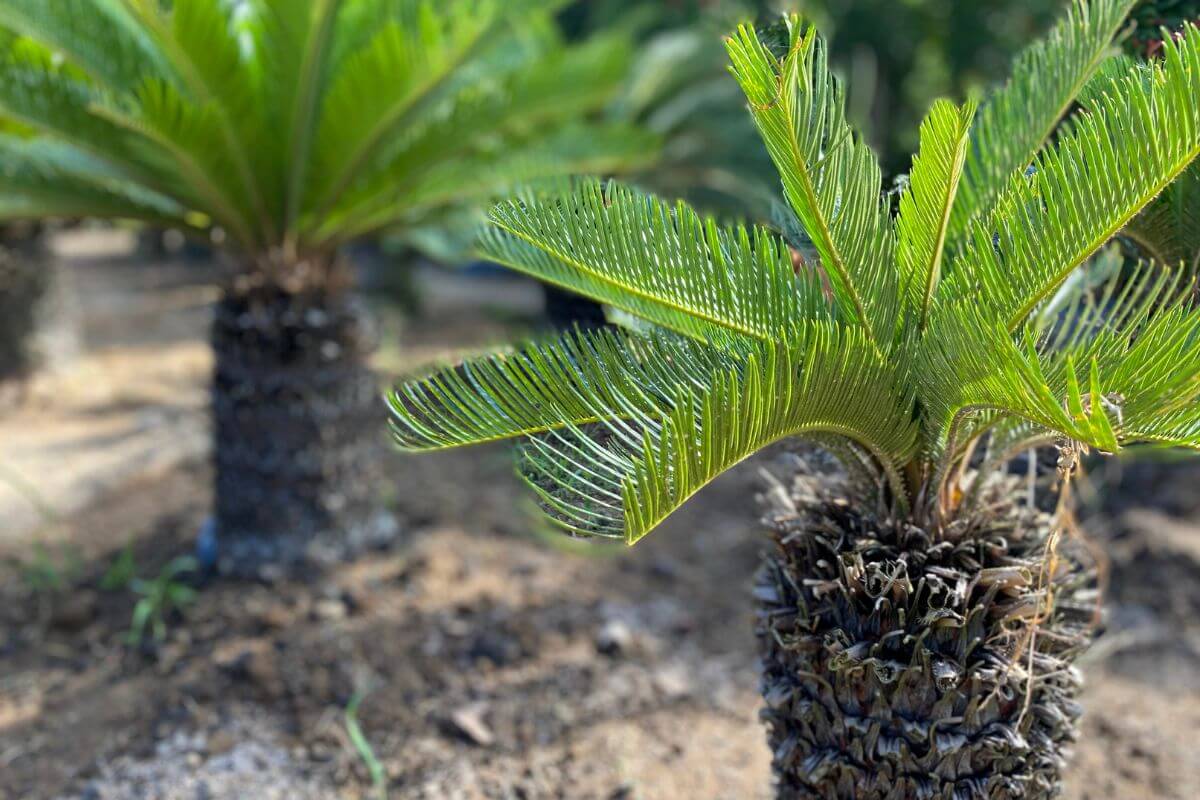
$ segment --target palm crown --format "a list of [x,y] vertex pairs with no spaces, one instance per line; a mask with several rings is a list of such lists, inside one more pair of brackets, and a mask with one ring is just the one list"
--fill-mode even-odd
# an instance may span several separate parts
[[[404,449],[425,450],[525,436],[519,468],[551,519],[572,532],[637,540],[723,470],[784,437],[813,437],[841,454],[848,467],[876,478],[894,511],[943,518],[961,498],[943,487],[985,434],[989,464],[999,464],[1016,449],[1053,439],[1111,452],[1137,442],[1200,448],[1200,319],[1175,273],[1143,269],[1095,288],[1080,268],[1200,154],[1200,31],[1189,26],[1158,63],[1100,70],[1132,0],[1079,1],[1051,34],[1020,57],[1011,80],[982,106],[937,101],[920,128],[920,148],[894,218],[883,195],[877,159],[846,123],[841,90],[829,73],[825,47],[812,29],[789,16],[778,44],[743,25],[727,42],[733,71],[782,179],[784,195],[819,258],[808,264],[777,234],[755,227],[722,228],[681,204],[669,205],[628,188],[589,181],[557,194],[530,191],[496,208],[481,247],[490,258],[616,307],[634,322],[631,330],[578,333],[465,363],[398,386],[390,396],[395,437]],[[1064,122],[1085,85],[1089,103]]]
[[1,0],[0,27],[5,28],[0,65],[0,113],[15,123],[0,139],[0,216],[84,216],[140,219],[194,231],[224,230],[233,248],[255,260],[274,253],[293,259],[325,254],[347,239],[394,226],[429,223],[465,201],[485,199],[532,178],[586,170],[610,171],[619,164],[639,160],[654,147],[644,135],[621,125],[581,127],[580,114],[600,106],[620,85],[628,58],[628,43],[614,36],[568,48],[547,16],[559,4],[550,0],[252,0],[234,4],[216,0]]

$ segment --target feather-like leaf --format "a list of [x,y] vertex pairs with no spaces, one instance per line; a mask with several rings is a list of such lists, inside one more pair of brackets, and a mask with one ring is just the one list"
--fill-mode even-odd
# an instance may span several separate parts
[[966,156],[969,131],[975,112],[975,104],[970,102],[960,108],[942,99],[935,103],[921,125],[919,154],[914,157],[907,188],[901,196],[897,221],[897,263],[905,293],[918,325],[924,327],[940,277],[950,219]]
[[403,382],[389,393],[393,434],[398,444],[405,450],[431,450],[537,434],[558,428],[660,413],[671,408],[678,389],[707,389],[714,373],[736,367],[738,356],[729,350],[720,350],[664,332],[645,337],[610,330],[569,333],[557,341],[534,342],[510,352],[470,359],[421,379]]
[[882,196],[882,178],[877,158],[846,121],[842,89],[829,70],[826,45],[811,27],[804,27],[795,15],[784,18],[788,31],[788,53],[777,60],[752,27],[744,25],[727,42],[733,73],[742,87],[765,144],[782,178],[784,193],[819,254],[844,317],[864,325],[879,345],[890,345],[896,333],[899,305],[896,274],[893,268],[894,237],[887,206]]
[[492,227],[482,236],[481,251],[489,258],[543,280],[587,296],[686,335],[706,340],[728,333],[763,339],[776,339],[801,320],[829,315],[828,303],[812,275],[796,276],[787,246],[770,232],[757,228],[723,229],[710,219],[704,219],[682,202],[673,207],[638,191],[614,184],[586,180],[564,195],[542,196],[533,191],[492,210]]
[[1073,0],[1068,13],[1045,38],[1036,41],[1018,56],[1009,82],[985,102],[972,133],[963,184],[951,218],[950,238],[956,245],[968,234],[970,220],[988,213],[1008,186],[1011,175],[1023,171],[1049,140],[1077,98],[1111,52],[1113,40],[1137,0]]
[[1080,114],[1054,147],[1040,155],[1029,175],[1014,175],[992,213],[972,225],[971,240],[953,266],[953,274],[942,285],[948,299],[977,294],[1001,315],[1010,331],[1016,331],[1038,305],[1054,294],[1065,279],[1120,230],[1187,168],[1200,152],[1200,31],[1190,25],[1180,42],[1167,42],[1165,64],[1153,66],[1148,76],[1140,70],[1115,83],[1091,111]]
[[829,435],[846,438],[867,449],[888,471],[894,486],[901,485],[895,468],[916,451],[917,430],[911,419],[911,399],[898,368],[878,353],[863,328],[824,323],[807,323],[786,343],[756,342],[735,368],[714,372],[709,388],[677,388],[669,410],[661,414],[637,413],[622,421],[560,428],[532,438],[523,449],[519,468],[553,522],[577,534],[619,537],[635,543],[719,474],[770,444],[789,437]]

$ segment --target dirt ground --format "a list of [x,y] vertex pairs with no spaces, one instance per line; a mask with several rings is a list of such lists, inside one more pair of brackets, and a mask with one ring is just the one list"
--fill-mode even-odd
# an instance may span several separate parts
[[[395,460],[393,501],[406,529],[403,546],[305,580],[275,585],[209,580],[160,646],[135,648],[124,643],[135,599],[129,591],[99,588],[108,564],[129,544],[144,578],[190,548],[208,513],[210,475],[204,456],[204,309],[211,272],[199,265],[144,283],[128,257],[88,265],[138,285],[142,299],[135,329],[121,326],[130,308],[85,300],[90,346],[74,376],[58,376],[0,422],[0,461],[42,490],[59,518],[21,527],[0,521],[0,800],[63,799],[373,798],[369,773],[348,732],[345,707],[360,694],[359,724],[384,770],[390,798],[769,799],[769,758],[759,725],[749,586],[761,543],[754,523],[761,464],[750,463],[719,480],[636,549],[572,548],[535,534],[503,447]],[[1200,798],[1200,764],[1193,752],[1200,719],[1200,470],[1194,462],[1173,467],[1122,464],[1093,472],[1086,527],[1111,555],[1108,628],[1085,662],[1087,719],[1067,787],[1071,799]],[[431,284],[436,309],[407,325],[382,356],[385,369],[405,368],[446,352],[496,341],[528,319],[537,294],[503,281],[478,289],[454,280]],[[33,591],[34,541],[64,575],[56,589]],[[154,457],[106,461],[96,455],[138,436]],[[81,399],[80,369],[91,392],[125,400],[106,417]],[[110,442],[85,436],[89,419],[106,429]],[[157,421],[140,427],[112,423],[121,414]],[[192,439],[171,435],[173,419],[193,431]],[[9,508],[31,499],[10,489]]]

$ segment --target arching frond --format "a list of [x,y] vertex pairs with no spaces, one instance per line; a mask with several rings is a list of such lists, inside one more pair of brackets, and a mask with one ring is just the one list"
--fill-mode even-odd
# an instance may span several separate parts
[[512,141],[497,152],[476,154],[472,157],[429,164],[407,183],[397,185],[389,192],[369,192],[363,196],[363,205],[334,211],[316,234],[360,236],[425,219],[451,207],[473,202],[483,203],[544,181],[574,174],[605,174],[644,163],[653,157],[658,140],[640,130],[624,125],[591,124],[551,127],[546,136]]
[[1016,341],[994,315],[971,300],[962,300],[935,313],[922,347],[918,381],[925,413],[927,445],[930,457],[945,461],[954,458],[969,435],[974,415],[990,411],[1023,419],[1110,453],[1118,448],[1116,434],[1101,402],[1092,403],[1090,397],[1103,397],[1097,382],[1099,375],[1096,362],[1077,364],[1071,357],[1064,360],[1059,380],[1052,384],[1033,340]]
[[0,219],[24,218],[38,209],[63,217],[102,216],[132,219],[153,219],[185,226],[183,208],[170,199],[128,183],[121,173],[102,161],[66,143],[0,134],[0,180],[9,190],[0,194]]
[[259,240],[249,221],[254,219],[247,196],[241,192],[234,163],[236,156],[228,150],[219,113],[212,104],[198,105],[181,94],[173,84],[161,80],[147,79],[135,94],[138,104],[133,115],[111,108],[97,109],[95,113],[151,144],[172,168],[169,173],[175,192],[187,203],[207,210],[245,248],[252,249]]
[[[1150,205],[1121,231],[1121,238],[1133,243],[1143,257],[1154,259],[1162,266],[1172,268],[1182,265],[1194,274],[1200,274],[1200,163],[1194,163]],[[1141,64],[1131,57],[1121,54],[1109,58],[1086,88],[1080,99],[1082,106],[1089,109],[1102,104],[1105,97],[1118,90],[1121,82],[1129,75],[1140,75],[1148,82],[1153,79],[1154,71],[1149,65]]]
[[[939,446],[959,446],[981,429],[966,415],[980,411],[996,412],[1036,425],[1006,437],[1044,432],[1068,437],[1108,452],[1143,441],[1195,447],[1197,407],[1200,402],[1200,314],[1190,301],[1191,283],[1146,263],[1129,275],[1117,271],[1096,287],[1080,286],[1054,317],[1028,321],[1016,338],[1005,335],[1003,324],[971,302],[961,301],[946,310],[926,343],[923,400],[928,400]],[[977,419],[987,428],[998,417]]]
[[1081,92],[1111,52],[1113,40],[1136,0],[1073,0],[1068,13],[1047,36],[1033,43],[1017,58],[1010,81],[986,101],[972,132],[962,189],[952,215],[950,235],[956,246],[968,234],[970,220],[988,214],[1008,187],[1011,176],[1024,170],[1048,141]]
[[1141,252],[1164,266],[1175,267],[1182,265],[1193,274],[1200,274],[1200,164],[1193,162],[1192,166],[1148,207],[1122,230],[1121,235],[1134,243]]
[[518,470],[537,494],[551,520],[574,533],[622,538],[635,543],[719,474],[770,444],[789,437],[829,434],[847,438],[867,449],[888,471],[902,505],[903,489],[895,469],[915,452],[917,431],[911,420],[911,397],[904,388],[904,376],[877,352],[864,329],[808,322],[790,343],[755,343],[738,368],[715,372],[708,389],[677,388],[668,412],[632,414],[627,420],[561,428],[532,438],[523,449]]
[[106,89],[118,93],[132,90],[148,73],[157,73],[162,67],[162,61],[153,44],[119,0],[7,0],[0,4],[0,26],[46,44],[65,56],[69,61]]
[[401,15],[386,22],[361,49],[348,55],[330,84],[323,103],[312,152],[314,163],[309,189],[312,207],[319,214],[328,209],[343,191],[355,181],[389,137],[433,103],[459,67],[480,48],[481,38],[494,26],[498,12],[495,0],[455,0],[449,12],[437,10],[431,0],[407,4]]
[[[327,260],[340,243],[392,224],[426,222],[444,213],[449,199],[476,207],[496,200],[487,191],[506,192],[514,180],[580,168],[619,172],[656,151],[639,133],[578,128],[616,92],[632,59],[627,40],[613,34],[578,46],[565,43],[552,18],[560,0],[102,0],[0,0],[0,115],[57,141],[65,141],[120,171],[125,180],[186,207],[189,219],[220,227],[248,265],[266,250]],[[38,195],[16,196],[32,185],[0,185],[9,213],[59,214],[65,206],[40,187]],[[529,152],[540,142],[548,146],[535,160]],[[563,142],[568,131],[579,140],[572,149]],[[74,176],[68,186],[78,189],[86,176]],[[98,215],[114,205],[90,205]]]
[[920,127],[920,153],[914,157],[908,187],[901,196],[899,215],[896,222],[897,236],[897,264],[908,303],[917,325],[924,328],[940,277],[950,219],[966,156],[969,130],[975,113],[975,104],[970,102],[959,108],[946,101],[936,101]]
[[292,231],[302,210],[303,194],[307,183],[311,149],[319,117],[320,103],[327,85],[336,18],[342,0],[259,0],[255,5],[257,16],[253,31],[262,74],[261,83],[272,90],[262,92],[266,115],[272,129],[282,137],[279,147],[263,154],[275,163],[276,174],[283,176],[282,196],[277,203],[282,207],[282,230]]
[[725,230],[680,202],[673,207],[630,188],[586,180],[569,193],[546,196],[532,191],[492,210],[493,226],[482,235],[481,251],[489,258],[547,282],[559,285],[686,335],[706,339],[730,334],[759,339],[777,339],[800,321],[829,315],[826,299],[811,276],[796,277],[786,244],[764,229],[740,227]]
[[942,283],[947,299],[975,294],[995,308],[1011,331],[1016,331],[1032,311],[1056,291],[1065,279],[1142,210],[1200,155],[1200,30],[1190,26],[1180,43],[1167,43],[1165,64],[1152,67],[1148,76],[1139,71],[1116,83],[1090,113],[1080,114],[1054,147],[1040,155],[1029,175],[1014,175],[991,215],[973,223],[970,242],[954,264],[952,280]]
[[[211,150],[226,166],[227,182],[238,186],[236,196],[247,208],[234,228],[246,248],[277,238],[276,220],[267,202],[263,174],[270,175],[271,159],[256,159],[253,153],[274,135],[266,127],[257,90],[262,84],[242,60],[242,49],[235,32],[230,9],[219,0],[173,0],[167,8],[156,2],[135,2],[127,5],[168,66],[162,75],[148,76],[134,92],[142,95],[148,85],[158,85],[150,97],[172,111],[203,120],[212,133],[201,138],[202,149],[190,152],[193,162],[204,162]],[[149,124],[169,130],[161,117]]]
[[829,71],[826,46],[812,27],[804,27],[796,16],[785,17],[788,35],[788,53],[777,60],[752,27],[744,25],[726,42],[734,74],[745,93],[764,142],[780,174],[786,198],[812,240],[834,290],[840,311],[848,318],[864,325],[879,345],[889,345],[895,336],[899,304],[896,275],[893,266],[893,230],[882,194],[882,178],[877,158],[846,121],[843,91]]
[[0,111],[6,118],[20,122],[41,134],[67,141],[121,169],[133,180],[153,180],[153,173],[136,146],[136,137],[94,113],[93,109],[106,106],[104,98],[86,78],[68,65],[58,62],[50,50],[27,40],[19,40],[5,44],[0,55]]
[[654,159],[659,149],[653,137],[630,125],[592,124],[585,127],[577,121],[584,110],[598,106],[618,89],[630,57],[626,41],[606,38],[570,48],[554,43],[548,50],[531,46],[526,63],[510,64],[502,75],[490,74],[458,92],[438,115],[426,115],[419,124],[399,135],[391,146],[395,152],[368,178],[347,191],[334,209],[304,226],[317,228],[317,239],[344,227],[354,236],[410,217],[416,210],[424,216],[463,189],[460,199],[486,201],[513,192],[520,183],[546,176],[613,173]]
[[641,337],[614,330],[570,333],[556,341],[531,343],[513,351],[471,359],[423,378],[399,384],[388,395],[394,438],[403,449],[417,451],[452,447],[538,434],[565,427],[658,414],[672,408],[679,389],[704,390],[710,386],[714,374],[736,368],[739,355],[665,332]]

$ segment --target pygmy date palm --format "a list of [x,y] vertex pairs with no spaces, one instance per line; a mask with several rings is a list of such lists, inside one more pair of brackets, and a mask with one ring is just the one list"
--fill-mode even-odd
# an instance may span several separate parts
[[[399,385],[390,396],[394,436],[406,449],[427,450],[523,436],[519,469],[551,520],[572,533],[639,540],[715,476],[769,444],[796,437],[814,440],[842,462],[835,475],[789,481],[768,518],[774,541],[756,582],[765,712],[781,798],[1045,798],[1057,795],[1067,746],[1076,732],[1078,676],[1072,664],[1092,629],[1095,601],[1087,563],[1071,544],[1065,509],[1053,518],[1025,500],[1024,481],[1004,469],[1012,455],[1049,442],[1059,447],[1059,477],[1067,482],[1084,448],[1112,453],[1134,443],[1200,448],[1200,317],[1175,273],[1147,270],[1092,291],[1080,276],[1091,255],[1168,186],[1200,152],[1200,31],[1191,26],[1158,63],[1113,74],[1098,72],[1131,4],[1128,0],[1079,1],[1051,34],[1020,57],[1011,80],[982,106],[937,101],[921,127],[921,146],[893,217],[874,156],[845,122],[842,92],[828,72],[825,45],[793,16],[768,37],[743,26],[727,41],[733,71],[782,179],[784,194],[819,258],[795,259],[787,241],[764,229],[719,225],[627,188],[590,181],[558,195],[531,191],[495,209],[481,246],[492,258],[620,309],[632,330],[585,332],[464,363]],[[1091,103],[1065,121],[1076,95],[1089,82]]]
[[653,142],[625,125],[585,125],[584,115],[605,105],[624,80],[629,44],[613,36],[567,47],[552,23],[553,0],[0,0],[0,26],[6,30],[0,55],[0,112],[19,132],[0,136],[0,218],[58,216],[138,219],[222,240],[231,266],[213,324],[216,520],[226,564],[249,571],[258,563],[304,559],[322,542],[339,549],[386,535],[389,522],[378,513],[366,443],[378,442],[379,390],[364,363],[372,337],[347,293],[349,272],[338,245],[376,232],[439,224],[465,203],[493,200],[531,179],[584,171],[611,172],[654,151]]

